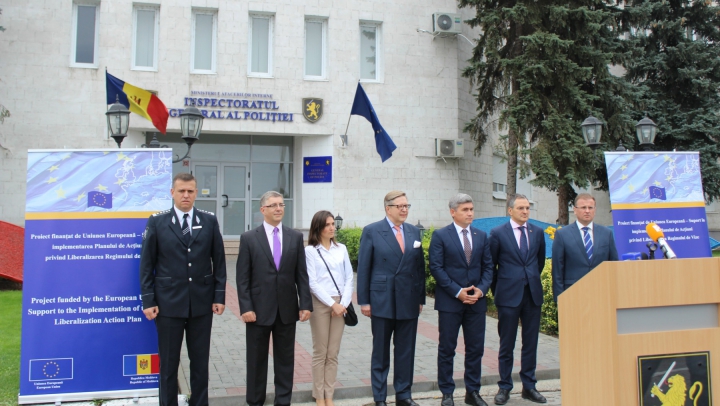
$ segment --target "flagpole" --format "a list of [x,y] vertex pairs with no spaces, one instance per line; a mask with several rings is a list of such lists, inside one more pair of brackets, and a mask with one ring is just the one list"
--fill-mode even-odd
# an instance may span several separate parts
[[[344,135],[341,136],[341,140],[343,144],[342,146],[346,146],[348,145],[347,138],[347,132],[349,128],[350,120],[351,120],[352,114],[351,114],[348,119],[348,121]],[[360,82],[360,80],[358,80],[358,85]],[[357,92],[356,93],[357,95]]]
[[350,120],[352,116],[352,113],[349,117],[348,122],[346,128],[345,134],[342,137],[341,135],[341,140],[343,144],[342,146],[347,146],[347,133],[349,126]]

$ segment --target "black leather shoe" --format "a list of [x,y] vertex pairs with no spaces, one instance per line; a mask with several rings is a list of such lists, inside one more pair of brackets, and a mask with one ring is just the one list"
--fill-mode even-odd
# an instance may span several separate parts
[[546,398],[542,395],[535,389],[523,389],[521,395],[523,399],[525,399],[538,403],[547,403],[547,402]]
[[441,406],[454,406],[453,394],[452,393],[450,394],[443,394],[442,400],[441,402]]
[[384,401],[376,401],[375,404],[375,406],[387,406],[386,402]]
[[510,393],[509,394],[510,391],[506,389],[499,389],[497,394],[495,395],[494,399],[494,403],[497,405],[504,405],[508,402]]
[[469,391],[471,392],[466,392],[465,399],[465,403],[469,405],[476,406],[488,406],[487,403],[483,400],[478,391]]
[[397,399],[396,404],[399,406],[420,406],[410,398],[406,398],[408,399],[398,400]]

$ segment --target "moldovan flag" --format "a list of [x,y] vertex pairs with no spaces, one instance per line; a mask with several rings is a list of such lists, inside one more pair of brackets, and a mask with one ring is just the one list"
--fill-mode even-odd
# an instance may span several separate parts
[[113,104],[117,100],[131,111],[149,120],[161,133],[165,134],[169,116],[167,108],[159,98],[150,92],[125,82],[111,75],[106,70],[106,84],[107,104]]
[[159,374],[160,363],[158,354],[146,354],[142,355],[123,355],[123,375],[126,376]]

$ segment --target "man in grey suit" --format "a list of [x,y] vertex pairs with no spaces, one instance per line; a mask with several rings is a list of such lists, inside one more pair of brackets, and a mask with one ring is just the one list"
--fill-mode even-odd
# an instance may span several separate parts
[[581,278],[604,261],[618,261],[618,255],[614,240],[613,232],[609,228],[593,223],[596,210],[595,198],[590,194],[582,193],[575,198],[573,210],[576,216],[577,221],[557,231],[553,243],[552,254],[553,291],[555,302],[561,293],[568,289]]
[[386,217],[378,222],[367,225],[362,232],[358,256],[357,285],[357,299],[363,315],[370,317],[373,337],[373,346],[371,362],[371,383],[376,406],[386,406],[387,380],[390,364],[390,341],[394,343],[394,386],[397,406],[418,406],[411,397],[418,318],[425,300],[425,265],[420,232],[415,226],[405,223],[410,207],[405,192],[393,191],[385,195],[384,204]]
[[191,396],[188,403],[192,406],[208,406],[209,357],[213,314],[221,315],[224,311],[225,297],[226,270],[224,246],[215,214],[195,208],[194,204],[197,194],[197,182],[191,173],[180,173],[174,177],[171,192],[174,203],[173,208],[153,214],[149,219],[144,233],[140,262],[140,282],[143,311],[147,319],[156,321],[160,367],[159,402],[161,406],[174,406],[178,404],[178,371],[182,343],[185,336],[190,364]]
[[285,208],[283,196],[273,190],[261,195],[260,210],[264,218],[263,224],[257,228],[242,234],[236,270],[237,292],[242,321],[246,323],[247,403],[251,405],[261,405],[265,403],[268,366],[269,341],[272,334],[275,380],[275,405],[287,405],[291,403],[293,381],[296,322],[309,320],[313,307],[306,265],[303,234],[281,224]]

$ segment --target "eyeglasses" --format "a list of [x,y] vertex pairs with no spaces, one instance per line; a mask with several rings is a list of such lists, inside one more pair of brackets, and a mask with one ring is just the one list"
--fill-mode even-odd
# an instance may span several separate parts
[[263,206],[265,208],[275,209],[279,207],[281,208],[285,208],[286,206],[286,204],[282,203],[275,203],[275,204]]
[[580,207],[577,207],[575,208],[581,211],[591,211],[595,209],[595,207],[591,206],[584,206]]
[[410,203],[405,205],[387,205],[390,207],[396,207],[400,210],[409,210],[411,207]]

